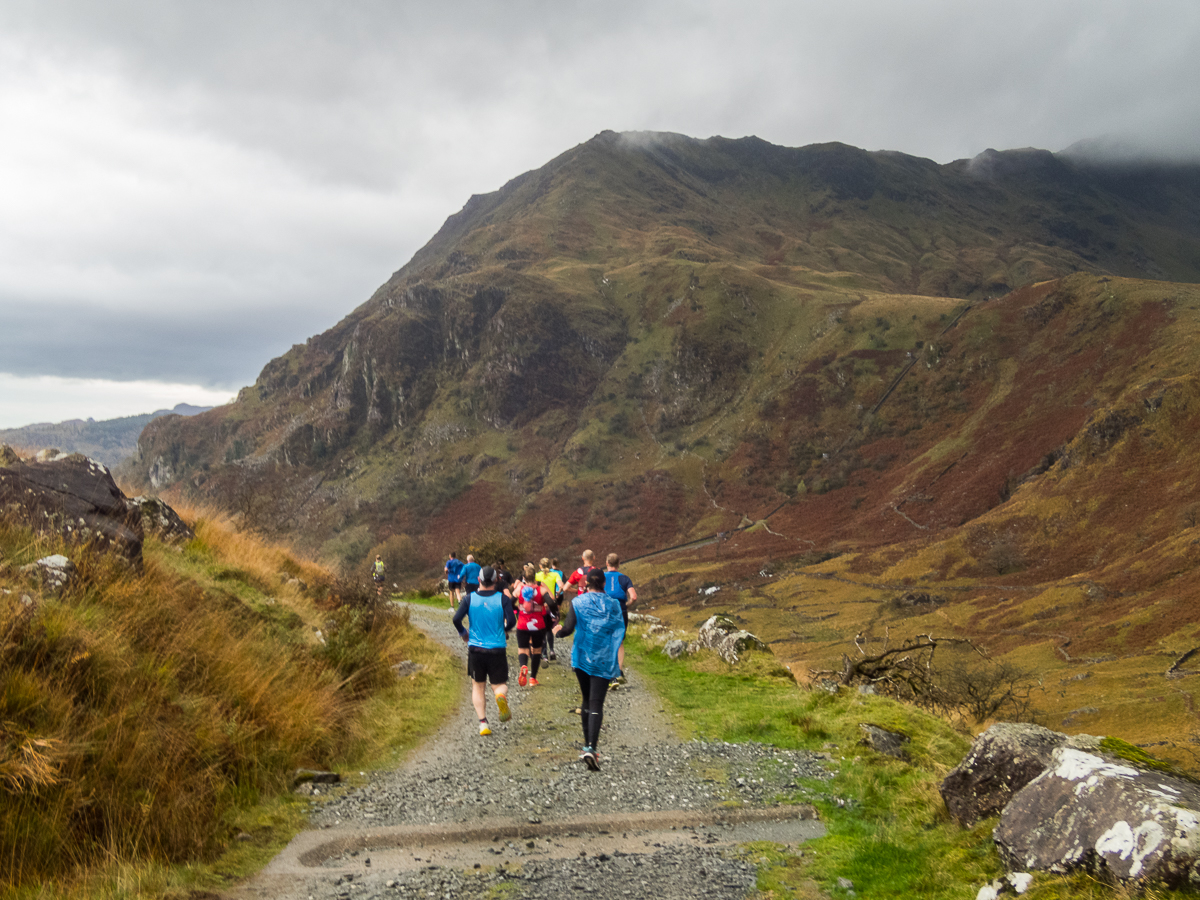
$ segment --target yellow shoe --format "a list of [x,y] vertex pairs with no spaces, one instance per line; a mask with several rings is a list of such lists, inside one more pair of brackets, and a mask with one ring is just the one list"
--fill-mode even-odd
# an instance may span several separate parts
[[499,717],[501,722],[507,722],[512,718],[507,699],[504,695],[497,694],[495,698],[497,706],[499,710]]
[[491,735],[491,730],[486,722],[481,722],[479,728],[479,735],[484,736]]

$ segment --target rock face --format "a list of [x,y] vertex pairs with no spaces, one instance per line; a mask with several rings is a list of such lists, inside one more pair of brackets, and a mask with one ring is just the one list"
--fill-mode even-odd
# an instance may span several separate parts
[[124,495],[117,487],[106,467],[81,455],[73,454],[43,462],[14,461],[0,468],[0,511],[40,532],[51,531],[60,533],[69,540],[84,542],[93,540],[137,565],[141,564],[143,533],[141,515],[129,509]]
[[139,497],[128,499],[115,484],[107,468],[98,462],[78,454],[62,455],[54,451],[34,461],[23,461],[6,446],[0,449],[0,513],[41,532],[56,532],[72,542],[94,541],[139,566],[142,560],[142,547],[145,534],[154,534],[167,541],[189,540],[195,535],[171,507],[157,498]]
[[1010,866],[1062,872],[1082,868],[1099,875],[1126,881],[1156,881],[1175,887],[1200,886],[1200,785],[1176,776],[1138,769],[1121,761],[1067,746],[1053,751],[1049,767],[1016,794],[1004,810],[993,838]]
[[700,628],[698,634],[698,643],[701,647],[714,650],[730,665],[738,663],[741,654],[751,649],[768,650],[766,644],[752,634],[739,628],[728,616],[716,615],[707,620]]
[[1064,745],[1085,748],[1097,744],[1097,739],[1086,736],[1071,737],[1036,725],[1019,723],[998,723],[979,736],[962,762],[946,776],[940,787],[940,792],[952,817],[965,827],[970,827],[982,819],[999,814],[1016,793],[1040,775],[1049,766],[1053,752]]

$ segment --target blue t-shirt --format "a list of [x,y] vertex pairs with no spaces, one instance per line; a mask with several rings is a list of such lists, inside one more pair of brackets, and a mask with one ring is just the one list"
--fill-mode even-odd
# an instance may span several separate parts
[[[516,626],[516,617],[502,592],[493,591],[473,592],[463,599],[453,619],[453,623],[460,634],[467,633],[469,646],[485,649],[504,649],[506,645],[506,630]],[[469,629],[463,630],[462,621],[465,616],[469,621]]]
[[618,661],[618,651],[625,635],[625,627],[619,603],[605,593],[590,590],[578,595],[572,602],[575,624],[571,662],[572,667],[597,677],[616,678],[620,673]]
[[462,571],[462,580],[468,584],[473,584],[477,585],[479,581],[479,574],[482,567],[476,562],[472,561],[465,564]]
[[628,592],[633,586],[630,578],[619,571],[605,571],[605,593],[617,600],[624,607],[628,598]]
[[456,558],[451,558],[446,562],[447,580],[453,583],[459,583],[463,580],[461,576],[463,571],[464,565],[463,561]]

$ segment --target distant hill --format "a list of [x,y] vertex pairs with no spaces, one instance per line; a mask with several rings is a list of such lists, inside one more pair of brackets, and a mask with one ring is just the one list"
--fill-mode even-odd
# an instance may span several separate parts
[[168,415],[193,416],[212,408],[180,403],[170,410],[159,410],[152,413],[98,421],[74,419],[56,423],[38,423],[18,428],[0,430],[0,443],[33,450],[53,447],[66,452],[80,452],[112,468],[137,452],[137,438],[150,421]]

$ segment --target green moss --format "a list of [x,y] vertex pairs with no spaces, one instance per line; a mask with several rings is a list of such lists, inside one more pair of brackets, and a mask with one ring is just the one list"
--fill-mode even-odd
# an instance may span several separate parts
[[1156,758],[1142,749],[1121,739],[1109,736],[1102,739],[1099,748],[1102,752],[1126,761],[1135,767],[1142,770],[1159,772],[1188,780],[1200,784],[1200,780],[1184,772],[1169,762]]

